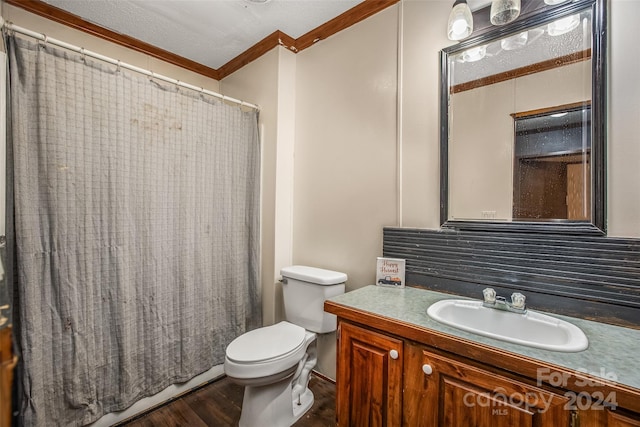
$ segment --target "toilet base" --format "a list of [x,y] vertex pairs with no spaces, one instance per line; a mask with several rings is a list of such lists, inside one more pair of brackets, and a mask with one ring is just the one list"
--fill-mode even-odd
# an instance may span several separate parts
[[314,395],[310,389],[306,389],[298,398],[294,398],[293,403],[293,412],[294,416],[292,422],[292,424],[296,422],[299,419],[310,409],[314,402]]
[[299,396],[292,396],[292,382],[290,377],[269,385],[257,386],[245,386],[243,403],[239,427],[289,427],[305,414],[314,403],[314,396],[310,389],[306,388]]
[[290,427],[310,409],[314,402],[314,396],[308,386],[312,369],[317,364],[316,334],[307,331],[305,337],[305,346],[306,352],[297,365],[277,374],[262,378],[229,378],[245,386],[245,388],[239,427]]

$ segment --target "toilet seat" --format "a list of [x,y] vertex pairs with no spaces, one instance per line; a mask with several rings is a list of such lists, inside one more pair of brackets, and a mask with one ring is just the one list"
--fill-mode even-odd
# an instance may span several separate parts
[[238,337],[230,343],[226,350],[225,365],[225,373],[232,378],[245,379],[265,377],[281,373],[298,364],[304,355],[309,342],[315,338],[315,334],[309,333],[302,327],[284,321],[277,324],[252,330]]
[[304,343],[305,329],[299,326],[284,321],[277,324],[256,329],[248,332],[238,337],[229,344],[226,351],[227,358],[237,363],[256,363],[263,362],[283,357],[299,348]]

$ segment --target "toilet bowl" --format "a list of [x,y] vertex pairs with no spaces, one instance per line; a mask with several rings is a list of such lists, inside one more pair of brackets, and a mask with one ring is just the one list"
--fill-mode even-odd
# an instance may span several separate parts
[[310,374],[317,361],[316,342],[316,333],[326,333],[336,330],[336,317],[323,311],[324,299],[343,293],[347,274],[304,266],[293,266],[281,270],[286,317],[287,321],[249,331],[233,340],[227,348],[224,365],[225,373],[231,380],[245,387],[239,427],[289,427],[311,408],[315,397],[308,387]]
[[313,404],[313,395],[308,388],[309,375],[317,360],[315,353],[315,343],[316,335],[288,322],[281,322],[277,324],[257,329],[240,336],[229,345],[225,362],[225,372],[231,380],[245,387],[241,417],[239,427],[276,426],[289,426],[302,416]]
[[291,368],[296,368],[306,351],[309,342],[315,339],[315,334],[308,334],[303,328],[284,321],[277,324],[257,329],[246,333],[236,339],[227,347],[225,365],[225,373],[239,383],[252,384],[265,382],[261,379],[281,375]]

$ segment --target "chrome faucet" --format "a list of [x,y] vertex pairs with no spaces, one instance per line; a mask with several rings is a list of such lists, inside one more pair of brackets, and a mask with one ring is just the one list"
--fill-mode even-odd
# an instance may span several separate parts
[[506,311],[510,311],[516,313],[524,314],[527,312],[525,302],[526,298],[523,294],[516,292],[511,295],[511,302],[508,302],[505,297],[497,296],[495,290],[492,288],[484,288],[483,293],[484,298],[483,305],[484,307],[493,308]]

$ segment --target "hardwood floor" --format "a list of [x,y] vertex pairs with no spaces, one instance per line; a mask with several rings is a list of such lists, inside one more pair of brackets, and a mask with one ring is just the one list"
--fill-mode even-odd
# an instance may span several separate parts
[[[180,427],[184,426],[197,427],[227,427],[237,426],[240,416],[243,394],[243,387],[232,383],[228,378],[224,377],[203,387],[182,396],[156,409],[130,421],[119,425],[129,427]],[[335,384],[312,374],[309,385],[315,396],[313,407],[293,426],[298,427],[332,427],[336,425],[335,410]]]

